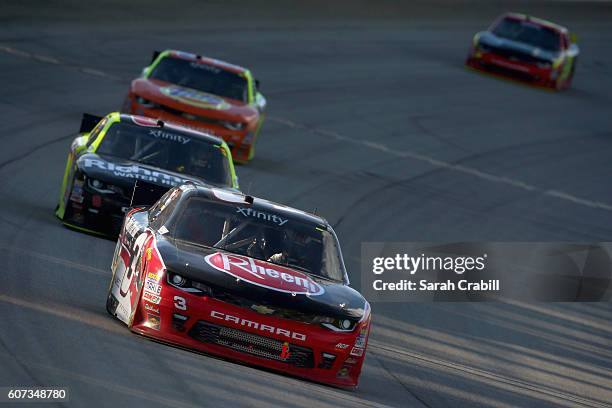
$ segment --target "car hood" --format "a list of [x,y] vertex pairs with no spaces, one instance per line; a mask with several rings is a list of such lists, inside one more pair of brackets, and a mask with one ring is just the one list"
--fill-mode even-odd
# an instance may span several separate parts
[[155,79],[144,78],[140,78],[132,81],[132,92],[141,97],[182,112],[216,118],[220,120],[247,121],[251,121],[256,119],[258,115],[258,111],[253,107],[243,102],[183,87]]
[[303,312],[338,318],[361,319],[365,313],[366,301],[358,292],[344,284],[315,278],[293,269],[212,248],[207,248],[178,241],[158,235],[158,248],[168,270],[227,292],[256,301],[265,300],[266,305],[292,309]]
[[127,187],[131,189],[134,185],[135,180],[139,180],[162,187],[170,188],[188,181],[193,181],[199,183],[205,183],[205,181],[199,178],[158,168],[133,161],[116,158],[110,156],[91,153],[87,153],[77,160],[77,167],[88,176],[123,188]]
[[490,32],[486,31],[481,33],[478,40],[482,44],[497,49],[503,50],[514,53],[521,54],[532,57],[534,59],[549,62],[553,62],[558,56],[558,52],[550,51],[543,49],[527,43],[512,40],[500,37]]

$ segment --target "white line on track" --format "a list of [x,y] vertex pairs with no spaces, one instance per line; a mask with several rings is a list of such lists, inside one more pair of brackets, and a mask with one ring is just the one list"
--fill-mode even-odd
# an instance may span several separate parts
[[142,401],[140,405],[144,405],[148,402],[155,404],[179,408],[199,408],[200,405],[172,398],[168,398],[162,395],[158,394],[150,387],[146,390],[142,390],[138,389],[138,385],[133,384],[127,385],[114,382],[79,373],[75,371],[63,369],[49,365],[29,360],[19,359],[20,363],[28,367],[33,367],[51,373],[55,376],[63,377],[73,379],[83,383],[106,389],[112,392],[123,394],[136,398]]
[[99,314],[69,306],[57,303],[50,302],[39,299],[30,299],[12,296],[0,293],[0,304],[4,303],[46,314],[54,315],[54,316],[81,323],[89,326],[123,335],[128,335],[129,331],[110,318],[102,306],[100,310],[104,311]]
[[53,64],[60,64],[60,61],[52,57],[44,56],[45,55],[40,55],[34,54],[36,55],[31,56],[35,59],[42,62]]
[[1,245],[0,246],[0,251],[10,252],[37,259],[46,262],[53,263],[71,268],[98,275],[109,277],[111,274],[110,269],[107,271],[87,265],[75,262],[61,258],[29,250]]
[[74,68],[85,74],[97,76],[114,80],[120,80],[120,78],[116,76],[94,68],[80,65],[60,60],[54,57],[38,54],[34,54],[8,46],[9,45],[0,44],[0,51],[2,51],[17,56],[34,60],[40,62]]
[[527,191],[538,193],[564,201],[601,210],[612,211],[612,204],[586,199],[564,192],[556,190],[541,188],[518,179],[501,176],[479,170],[474,168],[437,159],[433,157],[407,150],[399,150],[393,149],[385,145],[374,141],[351,138],[332,131],[320,129],[302,124],[286,119],[275,117],[268,117],[268,120],[296,129],[302,129],[320,135],[333,138],[343,142],[364,147],[398,157],[412,159],[428,163],[433,166],[473,176],[483,180],[500,184],[504,184]]

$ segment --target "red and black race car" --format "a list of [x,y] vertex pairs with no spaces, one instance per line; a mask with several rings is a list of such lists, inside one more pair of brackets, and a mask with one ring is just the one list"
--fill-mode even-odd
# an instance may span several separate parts
[[209,353],[340,387],[353,388],[357,386],[367,346],[371,317],[369,304],[358,292],[348,286],[348,279],[338,241],[333,229],[324,219],[295,209],[232,191],[188,183],[169,190],[153,207],[132,209],[126,216],[112,263],[112,277],[106,306],[109,313],[127,324],[131,331],[168,343]]
[[465,64],[469,67],[507,76],[534,84],[559,90],[567,88],[571,85],[579,53],[579,49],[576,43],[576,37],[563,27],[548,21],[517,13],[507,13],[496,20],[487,31],[480,32],[475,35]]
[[259,90],[259,82],[255,80],[248,69],[218,60],[180,51],[168,50],[154,53],[152,63],[143,69],[142,76],[132,81],[131,85],[122,110],[127,113],[142,115],[166,121],[172,121],[188,127],[199,129],[224,139],[231,148],[234,161],[244,163],[252,159],[255,151],[255,143],[265,116],[266,100]]

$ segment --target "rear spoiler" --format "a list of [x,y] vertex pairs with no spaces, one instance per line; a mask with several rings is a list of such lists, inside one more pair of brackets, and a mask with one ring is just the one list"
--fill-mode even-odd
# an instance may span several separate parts
[[86,113],[84,113],[81,122],[79,133],[86,133],[91,132],[94,128],[103,118],[98,116]]
[[159,55],[160,55],[161,51],[156,51],[158,50],[154,51],[153,50],[152,58],[150,64],[151,64],[156,60]]

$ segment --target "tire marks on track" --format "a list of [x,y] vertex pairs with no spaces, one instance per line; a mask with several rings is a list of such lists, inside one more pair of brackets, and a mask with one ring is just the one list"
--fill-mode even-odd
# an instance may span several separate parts
[[71,138],[75,136],[71,133],[70,135],[66,135],[46,141],[42,143],[32,147],[28,150],[22,153],[4,161],[0,163],[0,170],[2,170],[7,166],[14,163],[24,159],[37,152],[55,143]]
[[[386,357],[395,358],[399,355],[418,364],[436,368],[437,369],[441,368],[482,380],[491,383],[497,384],[514,392],[526,392],[539,394],[556,403],[560,403],[571,406],[576,405],[593,408],[608,408],[611,406],[605,402],[586,398],[540,385],[536,385],[519,379],[497,374],[493,372],[461,364],[390,346],[384,344],[373,340],[368,345],[376,355],[385,355]],[[402,384],[401,378],[396,380]]]
[[337,132],[321,129],[281,118],[268,116],[268,120],[283,124],[291,128],[303,130],[321,136],[334,139],[343,142],[378,151],[388,155],[406,159],[411,159],[427,163],[437,168],[469,175],[485,181],[506,185],[530,192],[544,195],[550,197],[599,210],[612,211],[612,204],[579,197],[569,193],[551,189],[541,188],[521,180],[494,174],[483,171],[464,165],[437,159],[433,157],[408,150],[397,150],[375,141],[356,139],[345,136]]
[[30,250],[2,245],[0,245],[0,251],[22,255],[42,261],[59,265],[84,272],[100,276],[110,277],[110,271],[108,271],[72,261],[50,255],[45,254]]

